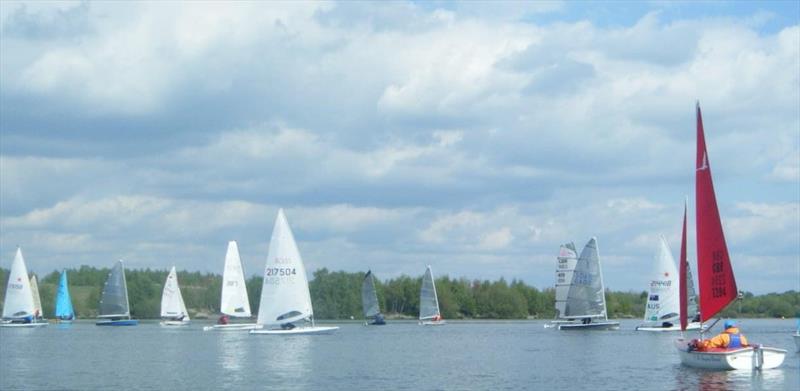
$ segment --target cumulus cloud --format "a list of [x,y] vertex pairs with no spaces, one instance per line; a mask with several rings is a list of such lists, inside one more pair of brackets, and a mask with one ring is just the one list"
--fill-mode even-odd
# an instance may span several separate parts
[[277,207],[285,207],[309,265],[361,270],[366,262],[384,269],[383,276],[418,273],[422,264],[435,262],[438,271],[456,276],[520,277],[543,286],[552,284],[552,258],[561,243],[599,237],[609,287],[639,288],[634,271],[646,271],[660,233],[677,249],[683,196],[692,193],[695,99],[703,104],[707,140],[725,227],[733,251],[747,259],[763,256],[779,264],[797,256],[798,138],[800,94],[800,27],[762,11],[747,15],[674,16],[668,5],[648,4],[631,20],[584,16],[565,2],[461,3],[218,3],[1,3],[0,15],[0,252],[10,254],[15,243],[36,243],[54,267],[75,259],[96,264],[123,256],[157,267],[165,256],[188,268],[215,270],[226,239],[240,238],[249,269],[258,271]]

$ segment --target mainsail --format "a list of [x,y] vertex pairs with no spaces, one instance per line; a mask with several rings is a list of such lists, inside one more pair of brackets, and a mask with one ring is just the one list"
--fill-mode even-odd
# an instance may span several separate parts
[[565,318],[577,318],[606,317],[606,309],[603,284],[596,238],[591,238],[582,251],[575,268],[569,290],[565,308]]
[[38,318],[43,316],[41,301],[38,285],[38,281],[36,275],[32,275],[30,279],[30,287],[34,306],[33,311],[34,315]]
[[678,288],[679,275],[671,252],[665,238],[661,235],[659,245],[655,257],[655,269],[650,281],[648,298],[644,318],[644,322],[652,322],[660,324],[664,322],[674,322],[679,316],[680,307],[679,304],[679,286]]
[[56,298],[55,309],[55,317],[64,320],[69,320],[74,318],[74,311],[69,291],[66,270],[62,270],[60,277]]
[[555,294],[555,298],[556,318],[563,318],[566,313],[566,307],[567,297],[577,262],[577,251],[573,242],[561,246],[557,260]]
[[380,310],[373,275],[369,270],[363,279],[362,288],[362,302],[364,317],[368,319],[380,314]]
[[251,311],[242,265],[239,254],[237,242],[233,241],[229,241],[224,266],[220,309],[221,313],[231,316],[238,317],[251,317]]
[[161,305],[161,318],[175,318],[182,317],[182,320],[188,321],[190,319],[184,303],[178,282],[176,271],[176,269],[173,265],[168,275],[162,292]]
[[700,291],[701,322],[708,320],[724,309],[730,303],[736,299],[738,292],[724,236],[714,190],[709,160],[705,142],[701,111],[698,103],[696,108],[697,124],[696,185],[696,217],[697,239],[697,257]]
[[10,270],[7,287],[5,295],[2,317],[6,319],[23,318],[34,314],[34,304],[27,270],[22,253],[20,248],[18,248]]
[[313,311],[305,268],[294,238],[282,209],[280,209],[274,225],[265,270],[260,301],[257,323],[261,325],[275,326],[290,323],[308,318],[313,318]]
[[104,286],[103,292],[101,297],[98,317],[105,318],[130,317],[130,313],[124,267],[121,259],[115,265],[111,271]]
[[420,307],[419,320],[425,320],[432,319],[440,315],[439,305],[433,276],[431,266],[428,265],[422,281],[420,293]]

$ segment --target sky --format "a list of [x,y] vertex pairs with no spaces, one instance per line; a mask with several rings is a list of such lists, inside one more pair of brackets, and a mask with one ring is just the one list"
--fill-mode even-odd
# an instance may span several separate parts
[[119,258],[130,268],[181,269],[221,273],[227,240],[237,240],[247,275],[262,274],[277,208],[284,208],[309,274],[321,267],[352,272],[372,270],[379,279],[422,274],[429,263],[437,276],[517,280],[542,288],[554,286],[555,258],[562,243],[575,242],[579,249],[594,235],[597,239],[607,289],[645,291],[661,234],[678,256],[684,199],[689,197],[689,255],[694,259],[694,209],[695,103],[702,106],[708,153],[728,247],[740,289],[757,293],[800,289],[800,5],[796,2],[401,2],[4,2],[0,3],[0,267],[9,268],[17,246],[22,246],[29,269],[41,273],[82,265],[109,267]]

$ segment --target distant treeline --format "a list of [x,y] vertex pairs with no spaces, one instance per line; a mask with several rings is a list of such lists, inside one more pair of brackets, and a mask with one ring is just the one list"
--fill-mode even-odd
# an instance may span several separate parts
[[[444,276],[436,279],[437,292],[443,316],[447,319],[471,318],[490,319],[516,319],[535,318],[548,319],[554,317],[554,288],[540,290],[519,280],[508,282],[502,278],[498,281],[455,279]],[[361,285],[364,273],[332,272],[324,268],[315,271],[309,284],[316,319],[338,319],[361,318]],[[126,270],[127,283],[132,315],[137,318],[159,318],[161,293],[168,270],[139,270]],[[757,296],[746,292],[742,300],[732,305],[722,314],[727,317],[792,317],[800,315],[800,292],[788,291]],[[390,316],[417,318],[418,314],[421,277],[402,276],[384,281],[376,279],[379,302],[384,313]],[[191,315],[203,314],[216,315],[219,311],[221,284],[221,275],[185,271],[177,273],[184,300]],[[80,269],[67,269],[71,296],[77,316],[81,318],[95,318],[103,285],[110,270],[81,265]],[[647,292],[618,292],[606,291],[609,316],[613,318],[642,317],[647,296]],[[40,278],[40,294],[45,317],[52,317],[59,273],[55,271]],[[253,314],[257,314],[262,282],[262,277],[251,277],[246,283]],[[0,279],[3,289],[0,301],[1,307],[5,292],[9,271],[0,268]]]

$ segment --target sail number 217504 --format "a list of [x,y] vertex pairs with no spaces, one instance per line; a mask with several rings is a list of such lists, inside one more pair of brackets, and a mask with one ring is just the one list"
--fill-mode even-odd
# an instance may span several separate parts
[[265,275],[268,276],[285,276],[296,275],[296,269],[294,268],[267,268],[266,271]]

